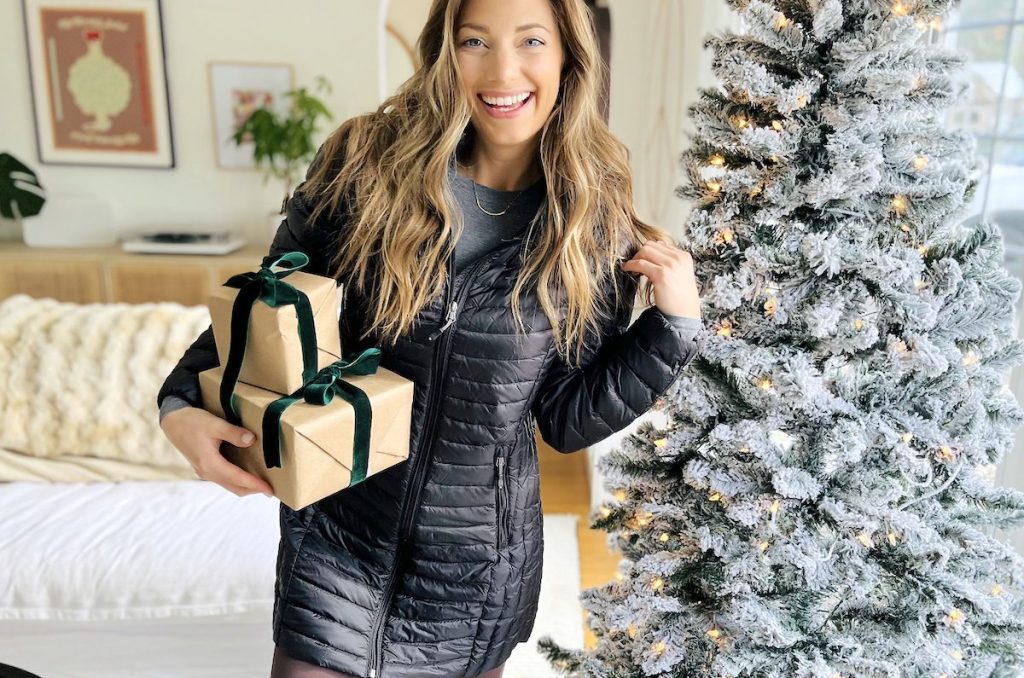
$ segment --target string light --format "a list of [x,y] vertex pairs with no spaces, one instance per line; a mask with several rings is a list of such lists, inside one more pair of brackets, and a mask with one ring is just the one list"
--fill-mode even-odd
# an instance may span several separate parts
[[924,170],[927,166],[929,162],[928,156],[921,155],[915,157],[913,162],[915,170],[920,171]]
[[941,17],[934,17],[930,23],[931,28],[937,31],[942,29],[943,23]]
[[602,517],[606,518],[610,516],[611,512],[611,510],[606,506],[601,506],[599,510],[602,516]]
[[774,120],[771,124],[772,128],[776,131],[782,131],[783,127],[782,122],[778,120]]
[[659,536],[659,540],[662,542],[666,542],[670,539],[668,538],[670,537],[668,533],[663,533]]
[[965,617],[962,611],[955,607],[953,607],[947,614],[944,619],[944,622],[949,626],[955,626],[964,621]]
[[733,327],[729,319],[724,319],[719,325],[715,333],[719,336],[723,336],[727,337],[731,335]]
[[637,632],[636,624],[630,623],[627,630],[630,639],[634,638]]
[[759,185],[751,188],[748,192],[749,197],[756,197],[762,192],[763,188]]
[[750,451],[748,445],[744,444],[739,448],[739,452],[743,453],[747,453]]
[[854,326],[856,330],[861,330],[863,327],[863,321],[859,318],[858,318],[854,320]]
[[924,74],[918,73],[913,79],[911,85],[912,89],[919,89],[923,86],[925,82],[925,78]]
[[711,493],[710,492],[709,497],[708,497],[710,501],[715,502],[720,501],[721,497],[721,496],[720,492],[715,491]]
[[865,532],[861,532],[856,538],[861,544],[868,548],[870,548],[874,546],[870,533]]
[[905,213],[909,205],[906,196],[902,195],[895,195],[891,201],[891,206],[894,211],[900,214]]
[[959,650],[955,650],[950,653],[952,657],[958,661],[962,660],[963,658],[963,653]]
[[718,193],[721,189],[721,184],[715,180],[711,180],[706,183],[707,188],[714,193]]
[[1002,596],[1003,588],[998,584],[994,584],[991,589],[990,593],[995,596]]
[[777,12],[774,19],[774,25],[777,30],[781,30],[791,24],[791,20],[787,17],[781,12]]
[[656,591],[662,589],[664,583],[662,577],[656,577],[651,583],[651,588]]
[[652,645],[652,649],[655,653],[660,654],[665,650],[665,643],[660,640]]
[[972,365],[977,363],[978,359],[976,355],[973,350],[969,350],[967,354],[963,357],[962,363],[966,366]]
[[746,116],[742,115],[736,115],[732,120],[733,124],[740,129],[745,129],[750,126],[750,121]]
[[917,249],[918,253],[922,256],[923,256],[927,253],[928,249],[929,249],[927,245],[921,244]]
[[909,14],[910,10],[906,3],[905,3],[900,0],[895,0],[897,1],[893,3],[891,8],[894,15],[899,16],[905,16]]
[[615,496],[618,501],[623,501],[626,499],[626,495],[625,491],[620,489],[615,492]]
[[769,378],[765,377],[758,380],[758,387],[766,390],[772,388],[772,382]]
[[934,455],[937,460],[943,462],[952,461],[956,455],[955,451],[949,445],[942,445]]
[[667,441],[666,438],[660,438],[656,440],[653,443],[656,448],[663,448],[667,445]]
[[620,581],[620,582],[624,580],[624,576],[622,572],[616,572],[615,576],[618,581]]
[[912,439],[913,437],[912,433],[908,432],[906,432],[901,435],[901,441],[905,443],[909,443]]
[[896,533],[891,531],[887,533],[887,537],[890,545],[895,546],[898,540]]
[[769,297],[769,299],[765,302],[763,307],[765,312],[769,315],[773,315],[777,311],[778,305],[778,300],[774,297]]
[[714,154],[708,159],[708,163],[713,166],[718,167],[724,166],[725,162],[724,156],[720,154]]
[[730,228],[724,228],[720,233],[722,240],[727,243],[731,243],[733,239],[733,230]]
[[806,93],[802,93],[796,98],[796,103],[798,108],[802,108],[806,106],[809,102],[809,98]]
[[914,286],[916,290],[920,290],[926,286],[925,282],[919,279],[915,279],[914,282]]
[[905,232],[909,232],[911,230],[911,226],[908,222],[903,222],[900,226],[901,230]]
[[707,631],[707,635],[712,638],[716,640],[720,638],[721,634],[720,630],[716,628],[712,628]]
[[780,507],[780,501],[781,500],[778,499],[774,500],[770,508],[770,512],[774,515],[777,513]]
[[766,551],[769,546],[769,542],[767,541],[763,541],[759,543],[759,548],[762,552]]

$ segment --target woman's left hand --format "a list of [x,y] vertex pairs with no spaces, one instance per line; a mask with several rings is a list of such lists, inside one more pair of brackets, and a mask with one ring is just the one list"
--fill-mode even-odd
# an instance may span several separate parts
[[632,259],[621,263],[623,270],[644,275],[650,280],[653,288],[655,304],[664,314],[686,316],[701,319],[700,303],[692,258],[689,253],[673,244],[658,240],[649,240],[642,245]]

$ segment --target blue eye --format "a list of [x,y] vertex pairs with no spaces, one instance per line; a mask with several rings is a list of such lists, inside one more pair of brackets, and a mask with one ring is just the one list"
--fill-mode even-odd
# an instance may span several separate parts
[[468,38],[462,42],[462,45],[466,45],[471,41],[475,40],[479,40],[479,38]]
[[534,40],[538,42],[539,44],[538,46],[546,44],[540,39],[538,38],[528,38],[527,41]]

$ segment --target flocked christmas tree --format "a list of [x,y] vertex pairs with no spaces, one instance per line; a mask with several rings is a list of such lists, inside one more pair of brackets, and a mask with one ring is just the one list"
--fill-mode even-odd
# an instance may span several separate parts
[[950,0],[729,0],[744,19],[745,33],[708,38],[721,88],[704,90],[690,112],[698,131],[683,159],[691,180],[678,194],[696,201],[681,244],[692,253],[701,285],[705,326],[698,355],[661,401],[665,424],[646,422],[599,465],[616,499],[593,517],[623,556],[616,580],[583,593],[597,645],[585,652],[561,647],[546,636],[539,646],[557,670],[580,676],[945,677],[1015,676],[1024,674],[1024,561],[991,531],[1024,523],[1024,494],[992,485],[993,467],[1010,451],[1024,413],[1005,383],[1011,367],[1024,361],[1024,344],[1015,338],[1015,306],[1022,285],[1003,268],[1003,240],[996,225],[961,225],[978,174],[972,138],[944,126],[945,113],[964,92],[957,77],[964,60],[936,45],[931,32],[953,4]]

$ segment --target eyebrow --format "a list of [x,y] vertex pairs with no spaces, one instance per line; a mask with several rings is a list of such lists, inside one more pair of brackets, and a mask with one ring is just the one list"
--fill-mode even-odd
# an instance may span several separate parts
[[[461,30],[464,28],[469,28],[481,31],[482,32],[489,32],[489,29],[485,26],[473,23],[464,23],[459,26],[457,30]],[[546,27],[538,23],[532,23],[519,26],[514,29],[518,32],[524,31],[533,28],[539,28],[544,30],[550,32]]]

